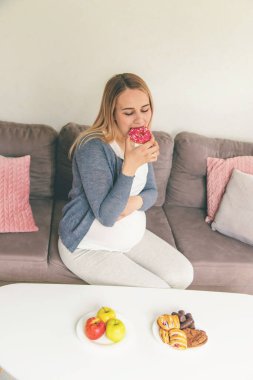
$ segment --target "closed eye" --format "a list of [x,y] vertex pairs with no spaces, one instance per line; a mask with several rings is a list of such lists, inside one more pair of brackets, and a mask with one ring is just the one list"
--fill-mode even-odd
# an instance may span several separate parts
[[[126,116],[130,116],[134,114],[134,112],[126,112],[124,113]],[[150,109],[151,108],[146,108],[148,109],[142,109],[141,112],[144,113],[148,112]]]

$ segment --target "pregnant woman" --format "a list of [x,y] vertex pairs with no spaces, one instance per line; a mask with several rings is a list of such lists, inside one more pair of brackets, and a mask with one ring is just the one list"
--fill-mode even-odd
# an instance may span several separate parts
[[[152,162],[156,161],[159,154],[159,146],[150,132],[153,113],[152,97],[146,84],[138,75],[126,73],[113,76],[107,83],[105,87],[99,112],[94,124],[87,130],[79,134],[71,149],[73,180],[68,202],[63,209],[59,230],[59,252],[62,260],[69,269],[79,277],[90,284],[132,286],[162,288],[187,288],[193,280],[193,269],[191,263],[179,251],[151,232],[146,229],[146,220],[145,211],[155,203],[157,194]],[[150,136],[139,144],[134,143],[139,128]]]

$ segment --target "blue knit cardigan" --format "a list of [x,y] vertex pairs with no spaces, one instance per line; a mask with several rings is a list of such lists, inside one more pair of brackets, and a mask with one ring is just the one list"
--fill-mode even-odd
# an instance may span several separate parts
[[[72,252],[77,248],[81,240],[86,234],[95,218],[102,224],[109,227],[113,226],[127,204],[134,176],[127,176],[122,173],[122,166],[123,160],[116,155],[110,145],[97,138],[95,138],[85,143],[81,143],[75,151],[72,163],[72,169],[73,177],[72,188],[69,194],[69,201],[64,207],[62,211],[62,218],[59,225],[59,234],[62,241],[66,248]],[[148,163],[148,172],[146,184],[142,192],[139,194],[143,200],[143,204],[140,210],[145,211],[153,205],[157,198],[157,191],[152,164]]]

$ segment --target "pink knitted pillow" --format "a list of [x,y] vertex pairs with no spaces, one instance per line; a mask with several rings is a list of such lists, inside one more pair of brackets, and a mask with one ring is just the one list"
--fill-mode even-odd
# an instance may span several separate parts
[[206,222],[212,222],[216,213],[217,212],[228,182],[232,174],[233,169],[237,169],[248,174],[253,174],[253,156],[239,156],[237,157],[224,159],[208,157],[207,160],[207,213]]
[[25,232],[38,231],[38,227],[35,225],[29,200],[30,188],[30,155],[14,158],[0,156],[0,233],[15,232]]

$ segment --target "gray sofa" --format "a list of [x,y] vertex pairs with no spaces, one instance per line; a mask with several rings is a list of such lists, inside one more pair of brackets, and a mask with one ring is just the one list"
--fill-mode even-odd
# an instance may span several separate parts
[[[253,247],[211,230],[210,226],[204,221],[206,214],[206,160],[208,156],[225,158],[242,155],[253,155],[253,143],[246,143],[228,140],[209,138],[191,133],[183,132],[178,134],[173,141],[170,135],[164,132],[154,132],[160,147],[160,156],[154,166],[159,195],[155,205],[147,213],[147,228],[178,248],[193,264],[195,274],[191,289],[239,292],[253,294]],[[43,125],[29,125],[6,122],[0,122],[0,154],[6,156],[21,156],[27,154],[31,154],[31,185],[30,200],[35,221],[39,228],[39,232],[13,233],[0,233],[0,284],[11,282],[43,282],[85,284],[67,269],[60,259],[57,246],[58,236],[58,227],[62,209],[67,200],[72,181],[71,164],[67,157],[68,150],[76,136],[86,127],[72,123],[66,124],[58,134],[53,128]]]

